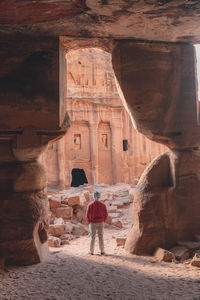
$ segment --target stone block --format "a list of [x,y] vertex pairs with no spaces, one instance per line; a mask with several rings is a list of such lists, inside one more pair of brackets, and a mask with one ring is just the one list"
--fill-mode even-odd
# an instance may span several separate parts
[[73,208],[69,206],[65,206],[67,207],[58,207],[55,211],[56,217],[60,218],[60,217],[64,219],[64,220],[68,220],[72,218],[73,214]]
[[157,248],[154,254],[154,255],[157,261],[158,260],[160,263],[161,261],[168,262],[173,262],[171,261],[175,260],[175,256],[174,253],[171,252],[167,250],[161,248]]
[[69,206],[80,205],[81,204],[80,195],[78,194],[74,195],[76,194],[69,196],[68,199],[68,204]]
[[50,197],[49,200],[49,205],[50,209],[55,208],[57,208],[61,206],[61,201],[58,199]]
[[82,207],[78,207],[76,211],[76,218],[78,222],[85,224],[87,224],[86,217],[85,219],[86,213],[86,206],[80,206]]
[[49,247],[60,247],[61,243],[61,242],[60,238],[51,236],[48,238],[48,243]]
[[176,259],[180,261],[183,261],[188,259],[190,254],[188,249],[186,247],[180,246],[176,246],[169,250],[170,252],[174,253]]
[[50,225],[49,228],[49,232],[52,236],[57,237],[61,236],[62,235],[66,232],[65,229],[65,225],[61,225],[57,224],[59,225],[53,224],[55,225]]
[[[88,191],[83,191],[82,193],[85,199],[85,200],[87,204],[90,200],[90,192]],[[83,202],[82,204],[84,204]]]
[[126,241],[126,238],[119,237],[117,238],[116,239],[117,246],[124,246]]

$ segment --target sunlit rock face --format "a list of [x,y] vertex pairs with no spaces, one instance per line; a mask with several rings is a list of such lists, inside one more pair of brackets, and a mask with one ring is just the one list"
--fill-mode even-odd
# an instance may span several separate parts
[[199,158],[200,152],[198,148],[199,144],[199,119],[198,102],[196,98],[196,82],[194,60],[194,48],[189,45],[174,45],[141,43],[119,42],[113,53],[113,64],[130,111],[134,118],[138,130],[153,140],[161,142],[169,147],[171,151],[163,154],[154,160],[144,172],[137,186],[137,190],[134,199],[134,209],[135,223],[130,232],[126,242],[126,249],[132,253],[141,254],[150,254],[158,247],[169,248],[181,240],[193,239],[195,234],[199,232],[200,218],[198,213],[199,209]]
[[124,107],[118,93],[111,63],[111,56],[109,53],[96,48],[89,48],[71,51],[66,54],[67,74],[66,83],[67,87],[66,98],[66,108],[72,124],[64,138],[55,144],[50,146],[43,156],[43,161],[46,167],[49,185],[54,185],[69,186],[73,180],[73,169],[79,169],[84,170],[88,183],[106,183],[110,184],[120,182],[133,183],[134,179],[138,179],[149,162],[160,153],[164,152],[167,148],[160,144],[151,141],[140,134],[134,129],[129,116]]

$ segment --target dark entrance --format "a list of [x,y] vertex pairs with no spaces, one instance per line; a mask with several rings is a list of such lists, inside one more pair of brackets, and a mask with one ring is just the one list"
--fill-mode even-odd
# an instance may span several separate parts
[[87,177],[86,177],[84,169],[81,169],[75,168],[73,169],[72,170],[72,179],[71,186],[73,187],[77,187],[84,184],[84,183],[88,183]]

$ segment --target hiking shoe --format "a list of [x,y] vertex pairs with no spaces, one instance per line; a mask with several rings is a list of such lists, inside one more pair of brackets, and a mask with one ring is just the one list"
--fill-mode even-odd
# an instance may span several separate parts
[[88,254],[93,255],[94,253],[93,252],[89,252]]
[[102,252],[99,254],[104,255],[105,255],[105,252]]

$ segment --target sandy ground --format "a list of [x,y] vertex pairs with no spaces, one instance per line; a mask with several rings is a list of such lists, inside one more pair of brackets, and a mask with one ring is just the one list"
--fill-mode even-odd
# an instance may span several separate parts
[[0,299],[10,299],[14,300],[21,299],[45,299],[90,300],[107,299],[111,300],[156,299],[200,299],[200,269],[183,264],[167,263],[158,263],[154,261],[153,257],[139,257],[126,253],[122,247],[116,247],[115,237],[126,235],[129,227],[125,226],[124,230],[105,229],[105,234],[106,256],[100,256],[97,242],[94,256],[88,255],[89,243],[89,237],[85,236],[71,241],[70,245],[66,245],[59,249],[51,248],[48,259],[44,262],[36,265],[18,268],[10,267],[4,273],[0,273]]

